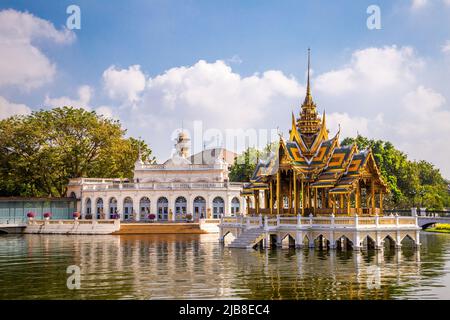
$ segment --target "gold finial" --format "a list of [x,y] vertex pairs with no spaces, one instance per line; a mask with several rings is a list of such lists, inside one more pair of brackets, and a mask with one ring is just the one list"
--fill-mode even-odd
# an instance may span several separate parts
[[310,49],[308,46],[308,60],[307,77],[307,97],[311,95],[310,90]]

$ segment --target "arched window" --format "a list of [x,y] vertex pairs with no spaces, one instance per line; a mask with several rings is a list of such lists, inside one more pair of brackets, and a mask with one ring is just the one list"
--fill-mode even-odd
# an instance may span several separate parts
[[236,214],[240,212],[240,202],[238,198],[236,197],[234,197],[231,202],[231,212],[232,214]]
[[206,201],[203,197],[199,196],[198,196],[194,199],[193,208],[193,219],[195,220],[202,219],[206,218]]
[[126,197],[124,200],[123,206],[124,220],[134,219],[133,206],[133,201],[130,197]]
[[186,198],[182,197],[178,197],[175,201],[175,220],[184,220],[186,215],[187,205],[187,203]]
[[110,219],[114,219],[116,214],[118,214],[117,207],[117,201],[114,197],[109,200],[109,217]]
[[89,198],[87,198],[85,204],[85,216],[87,215],[91,215],[92,213],[92,208],[91,199]]
[[76,196],[75,192],[71,192],[70,197],[72,198],[76,198]]
[[103,200],[102,198],[98,198],[96,202],[96,211],[97,219],[104,219],[104,213],[103,209],[104,203],[103,205]]
[[168,199],[164,197],[160,197],[157,201],[157,208],[158,216],[158,220],[165,221],[169,220],[168,219]]
[[148,217],[150,213],[150,200],[148,197],[144,197],[140,199],[140,206],[139,204],[140,212],[140,219],[143,220],[148,219]]
[[223,198],[219,197],[217,197],[213,199],[213,218],[218,219],[216,218],[220,218],[223,215],[224,211],[224,202]]

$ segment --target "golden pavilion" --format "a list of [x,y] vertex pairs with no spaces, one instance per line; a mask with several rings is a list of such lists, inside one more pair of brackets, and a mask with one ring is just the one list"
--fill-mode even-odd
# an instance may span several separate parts
[[298,120],[292,113],[292,125],[287,141],[280,136],[278,148],[267,161],[259,161],[250,182],[244,185],[242,195],[247,197],[248,204],[254,203],[253,207],[247,206],[248,210],[247,214],[287,214],[307,216],[336,215],[369,215],[382,214],[383,198],[388,191],[370,149],[364,150],[358,150],[357,145],[341,146],[339,141],[340,127],[335,136],[330,138],[327,128],[325,111],[320,118],[311,94],[310,81],[310,55],[308,49],[308,68],[306,96],[302,104]]

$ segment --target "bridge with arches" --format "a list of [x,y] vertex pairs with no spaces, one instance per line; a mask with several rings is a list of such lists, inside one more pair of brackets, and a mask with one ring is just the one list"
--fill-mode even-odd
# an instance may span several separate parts
[[264,217],[260,215],[251,217],[240,216],[232,217],[223,217],[219,226],[220,230],[219,240],[224,243],[230,235],[233,239],[227,246],[237,248],[253,248],[258,246],[266,248],[274,246],[283,246],[336,249],[357,249],[366,248],[381,249],[387,246],[400,248],[405,242],[419,248],[420,243],[419,234],[421,229],[418,224],[418,217],[388,216],[367,216],[319,217],[285,216],[281,215]]

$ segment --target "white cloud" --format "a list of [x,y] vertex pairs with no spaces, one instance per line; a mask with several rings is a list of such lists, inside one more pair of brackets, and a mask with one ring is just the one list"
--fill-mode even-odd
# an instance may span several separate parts
[[15,115],[20,115],[27,114],[31,113],[31,109],[27,106],[24,104],[19,104],[13,103],[4,98],[4,97],[0,96],[0,119],[4,119]]
[[140,100],[139,95],[145,88],[146,82],[146,78],[140,69],[140,65],[133,65],[126,69],[118,69],[114,66],[110,66],[107,70],[104,71],[103,76],[104,86],[110,98],[114,99],[118,99],[124,102],[131,103],[135,103]]
[[[447,40],[444,45],[443,45],[441,50],[442,50],[443,53],[450,54],[450,40]],[[449,1],[450,3],[450,0]]]
[[356,51],[352,55],[351,60],[349,64],[340,69],[331,71],[318,76],[315,82],[315,88],[320,92],[336,95],[346,94],[350,92],[360,92],[361,89],[366,93],[374,92],[378,93],[382,90],[402,86],[407,86],[415,82],[415,73],[423,66],[423,62],[417,57],[411,47],[405,47],[388,46],[380,48],[368,48]]
[[69,97],[64,96],[56,98],[51,98],[47,95],[44,102],[46,106],[54,107],[71,106],[79,108],[80,107],[84,108],[88,110],[90,109],[90,103],[93,91],[92,88],[87,85],[83,85],[78,88],[78,99],[73,99]]
[[417,10],[423,8],[427,6],[429,2],[429,0],[412,0],[412,1],[411,5],[412,9]]
[[371,48],[356,51],[352,55],[349,63],[340,68],[320,75],[314,80],[317,97],[319,109],[326,108],[331,112],[329,118],[330,128],[336,130],[337,123],[341,124],[342,133],[340,137],[355,136],[356,131],[371,138],[387,140],[393,142],[396,147],[409,154],[411,158],[427,160],[438,166],[446,176],[450,178],[450,167],[447,160],[450,156],[450,150],[447,146],[450,135],[450,112],[446,98],[434,89],[424,84],[427,74],[429,79],[432,68],[409,47],[393,47]]
[[34,43],[35,40],[46,40],[60,44],[73,42],[75,35],[67,29],[58,30],[49,22],[26,12],[20,12],[10,9],[0,11],[0,86],[10,85],[17,86],[27,89],[39,87],[46,83],[51,82],[54,76],[56,69],[55,65],[49,59]]

